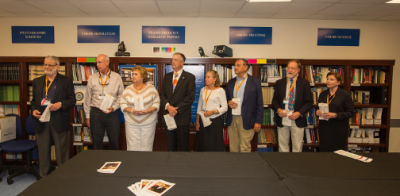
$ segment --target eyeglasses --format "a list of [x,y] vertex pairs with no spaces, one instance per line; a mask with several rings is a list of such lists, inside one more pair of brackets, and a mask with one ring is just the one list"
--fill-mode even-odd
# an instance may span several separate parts
[[47,64],[43,64],[44,67],[48,66],[49,67],[55,67],[56,65]]

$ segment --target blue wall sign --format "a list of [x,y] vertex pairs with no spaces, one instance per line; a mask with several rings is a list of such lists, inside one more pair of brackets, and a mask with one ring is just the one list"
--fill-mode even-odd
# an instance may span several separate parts
[[[196,122],[196,118],[197,112],[198,102],[200,94],[201,88],[203,88],[205,84],[204,85],[205,77],[204,79],[205,73],[205,67],[202,65],[184,65],[182,69],[194,75],[196,79],[195,78],[196,92],[195,99],[192,105],[191,106],[191,122]],[[166,65],[166,73],[172,72],[173,70],[171,65]]]
[[105,26],[84,25],[78,25],[77,29],[77,33],[78,43],[119,43],[120,41],[120,27],[119,25],[111,26],[113,25]]
[[158,43],[181,44],[185,44],[185,26],[142,26],[142,43]]
[[54,32],[54,26],[12,26],[12,43],[55,43]]
[[229,27],[229,43],[232,44],[264,44],[264,45],[268,44],[272,44],[272,27]]
[[322,28],[318,28],[318,46],[359,46],[360,36],[360,29],[334,29]]

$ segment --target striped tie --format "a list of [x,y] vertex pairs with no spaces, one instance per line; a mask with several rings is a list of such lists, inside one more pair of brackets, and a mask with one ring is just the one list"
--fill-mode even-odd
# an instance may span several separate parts
[[174,92],[178,79],[177,81],[178,73],[175,72],[174,74],[175,76],[174,75],[173,86],[173,90]]

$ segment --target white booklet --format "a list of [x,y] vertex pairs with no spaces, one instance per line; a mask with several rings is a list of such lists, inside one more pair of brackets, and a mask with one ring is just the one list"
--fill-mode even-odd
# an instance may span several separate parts
[[234,98],[231,100],[237,104],[237,107],[234,109],[232,109],[232,115],[241,115],[241,105],[240,98]]
[[137,99],[136,97],[132,99],[135,99],[133,100],[136,112],[137,111],[141,111],[145,110],[144,107],[144,105],[143,98],[138,97]]
[[97,170],[97,172],[102,173],[104,173],[111,174],[115,172],[121,164],[121,162],[106,162],[101,168]]
[[203,110],[202,113],[201,111],[199,115],[200,115],[204,128],[205,127],[206,127],[210,125],[211,125],[211,121],[209,117],[205,117],[204,114]]
[[100,107],[99,109],[103,110],[103,111],[107,112],[110,111],[106,108],[110,108],[113,102],[114,99],[115,98],[110,95],[106,94],[106,95],[102,97],[104,97]]
[[[318,104],[319,108],[319,110],[323,113],[321,114],[328,113],[329,113],[329,105],[326,103],[320,103]],[[325,119],[324,117],[320,116],[319,115],[319,120],[324,120],[328,121],[330,119]]]
[[173,116],[172,118],[169,114],[165,114],[167,115],[164,115],[164,117],[168,130],[172,130],[177,128],[176,122],[175,121]]
[[49,108],[51,104],[49,105],[47,105],[46,109],[44,111],[41,116],[39,120],[42,122],[49,122],[50,120],[50,115],[51,117],[50,113]]
[[291,126],[292,122],[293,121],[289,119],[288,116],[289,116],[294,112],[290,111],[288,111],[286,112],[287,116],[282,118],[282,125],[287,126]]

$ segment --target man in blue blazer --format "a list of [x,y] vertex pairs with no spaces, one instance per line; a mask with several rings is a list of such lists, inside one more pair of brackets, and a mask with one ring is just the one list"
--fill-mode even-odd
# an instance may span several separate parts
[[230,152],[251,152],[251,142],[255,133],[257,133],[261,130],[261,126],[263,117],[263,106],[261,82],[258,78],[255,78],[247,74],[249,67],[248,61],[244,59],[238,59],[235,63],[235,73],[237,77],[230,79],[226,88],[226,96],[228,101],[229,109],[228,107],[227,118],[228,134],[229,138]]
[[287,77],[276,81],[274,94],[272,102],[272,107],[278,115],[276,118],[276,123],[278,127],[279,152],[289,152],[289,140],[291,137],[292,145],[292,152],[302,152],[304,129],[307,125],[306,115],[310,110],[312,106],[312,99],[310,85],[309,81],[299,77],[299,75],[301,64],[299,60],[292,60],[288,62],[287,69]]
[[[33,80],[32,85],[33,97],[31,101],[31,106],[32,114],[35,118],[35,131],[39,154],[39,162],[40,176],[46,176],[52,171],[51,152],[51,140],[54,141],[56,152],[57,165],[60,166],[70,158],[70,109],[74,106],[76,102],[73,83],[71,79],[58,73],[60,66],[60,62],[58,58],[54,56],[47,56],[44,61],[44,67],[45,75],[42,76]],[[50,118],[50,122],[40,122],[39,120],[47,106],[49,104]]]

